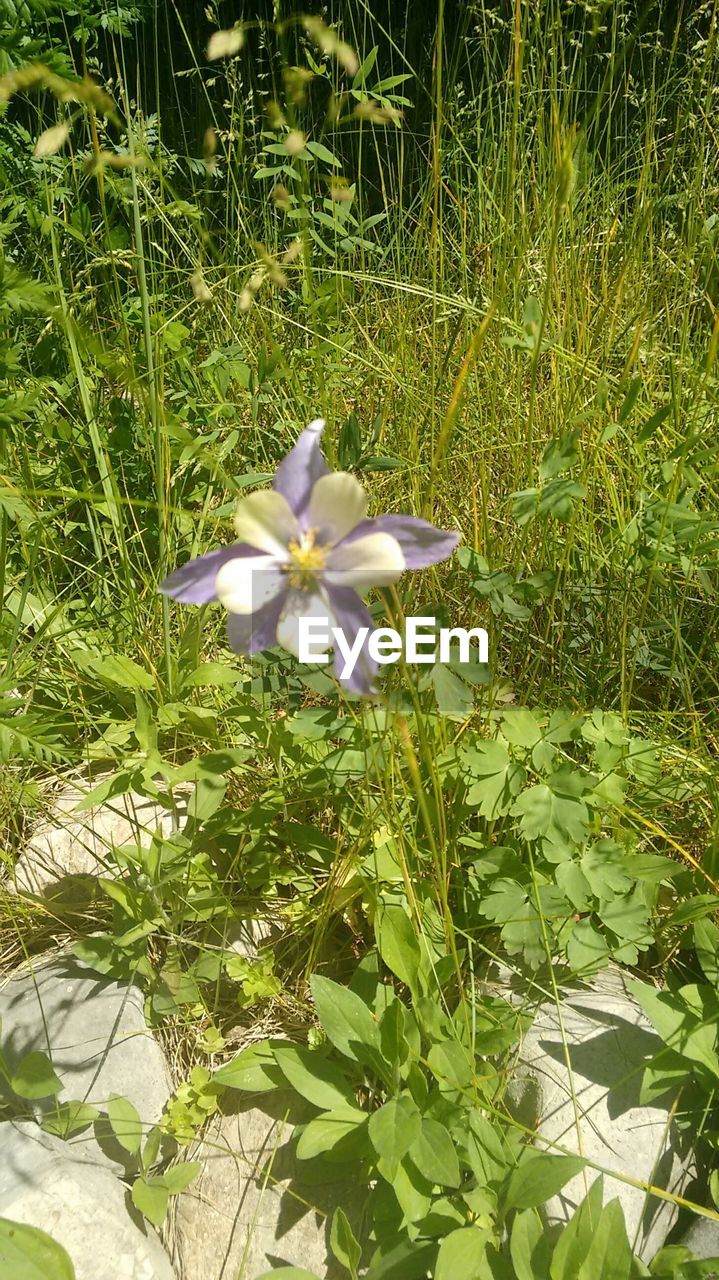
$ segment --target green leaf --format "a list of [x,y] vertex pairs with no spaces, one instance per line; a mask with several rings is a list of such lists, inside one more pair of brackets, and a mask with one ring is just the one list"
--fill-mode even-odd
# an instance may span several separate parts
[[633,893],[617,897],[612,901],[599,907],[598,914],[601,920],[619,939],[645,947],[651,944],[653,936],[649,926],[649,909],[639,886]]
[[509,1177],[505,1197],[505,1209],[526,1209],[538,1206],[559,1192],[564,1185],[585,1167],[586,1161],[581,1157],[558,1155],[527,1149],[516,1168]]
[[582,919],[574,924],[567,942],[567,959],[575,974],[589,974],[604,966],[609,958],[609,948],[604,937],[592,924],[588,919]]
[[405,1035],[406,1024],[404,1007],[396,997],[389,1002],[380,1019],[380,1029],[381,1049],[384,1059],[392,1068],[396,1068],[406,1061],[409,1053],[409,1045]]
[[267,1092],[286,1085],[286,1079],[277,1064],[274,1051],[275,1047],[284,1047],[284,1042],[274,1042],[266,1040],[249,1046],[214,1073],[213,1080],[222,1086],[250,1092]]
[[523,768],[511,760],[505,743],[500,740],[478,741],[476,748],[462,754],[462,764],[476,780],[467,792],[466,802],[470,808],[476,808],[483,817],[491,821],[509,812],[513,799],[521,789],[525,775]]
[[439,714],[450,719],[464,720],[471,716],[474,704],[473,692],[445,663],[436,663],[431,669],[428,679],[434,690]]
[[348,1219],[343,1209],[338,1205],[333,1216],[330,1231],[330,1246],[336,1258],[350,1273],[353,1280],[357,1280],[358,1270],[362,1252],[361,1247],[355,1237]]
[[457,1153],[449,1130],[441,1123],[429,1117],[422,1117],[420,1133],[409,1148],[410,1158],[424,1177],[433,1185],[456,1187],[460,1186],[460,1171]]
[[633,1268],[633,1254],[628,1239],[622,1208],[619,1199],[615,1199],[605,1206],[594,1230],[589,1250],[578,1273],[577,1280],[630,1280]]
[[165,1218],[169,1202],[169,1192],[161,1179],[140,1177],[133,1183],[131,1193],[132,1201],[145,1218],[157,1227],[161,1226]]
[[373,1050],[378,1057],[380,1053],[379,1027],[368,1007],[354,991],[316,973],[311,979],[311,988],[314,1001],[321,1024],[331,1042],[344,1056],[359,1062],[366,1062],[366,1055],[362,1053],[363,1048]]
[[409,1158],[405,1157],[398,1165],[388,1165],[381,1158],[378,1162],[378,1171],[389,1182],[406,1221],[413,1224],[418,1223],[425,1218],[431,1206],[432,1186],[420,1173]]
[[694,943],[700,965],[707,981],[715,987],[719,989],[719,928],[708,920],[704,919],[695,923],[693,927]]
[[162,1137],[162,1132],[158,1124],[151,1127],[146,1137],[142,1151],[141,1160],[142,1168],[146,1170],[152,1166],[157,1160],[159,1156]]
[[639,395],[642,385],[642,380],[640,376],[635,376],[630,383],[621,405],[618,417],[618,421],[622,423],[626,421],[630,415]]
[[386,1103],[369,1117],[369,1136],[377,1156],[384,1160],[391,1168],[398,1165],[420,1134],[421,1128],[421,1117],[416,1105],[410,1097],[404,1095]]
[[275,1060],[288,1081],[299,1094],[321,1110],[329,1111],[346,1106],[355,1106],[355,1098],[352,1090],[339,1068],[329,1061],[319,1052],[299,1047],[278,1045],[273,1049]]
[[114,654],[100,659],[93,659],[90,666],[91,671],[103,680],[124,689],[133,689],[154,690],[155,682],[151,674],[124,654]]
[[514,1269],[516,1280],[539,1280],[546,1277],[549,1255],[545,1228],[536,1209],[528,1209],[517,1214],[512,1225],[510,1240],[510,1254]]
[[[575,844],[583,843],[589,823],[587,805],[576,795],[583,787],[583,779],[576,771],[562,772],[562,776],[555,774],[549,781],[557,787],[543,783],[529,788],[520,795],[512,807],[511,813],[521,818],[520,827],[525,839],[532,841],[544,836],[560,845],[566,838]],[[570,788],[576,793],[571,795]]]
[[509,1154],[504,1145],[501,1136],[488,1118],[473,1110],[470,1114],[470,1129],[466,1139],[467,1145],[467,1155],[473,1172],[480,1186],[495,1186],[504,1178],[508,1163]]
[[166,1189],[170,1195],[177,1195],[184,1191],[198,1175],[202,1166],[200,1161],[184,1161],[173,1166],[162,1174],[158,1180]]
[[477,1280],[484,1258],[487,1245],[491,1238],[491,1232],[473,1225],[455,1230],[445,1237],[440,1245],[434,1273],[434,1280]]
[[555,1246],[550,1265],[550,1280],[575,1280],[581,1265],[588,1253],[603,1206],[603,1178],[600,1174],[593,1182],[587,1194],[562,1232]]
[[44,1117],[41,1128],[46,1132],[56,1135],[64,1140],[88,1128],[100,1114],[97,1108],[89,1104],[74,1100],[56,1104],[55,1110]]
[[241,677],[241,672],[236,668],[224,663],[216,662],[204,662],[184,677],[182,681],[182,687],[213,687],[236,684]]
[[134,1156],[139,1152],[143,1134],[143,1126],[137,1110],[129,1100],[119,1095],[111,1094],[107,1104],[107,1114],[114,1136],[123,1148]]
[[577,444],[579,436],[579,428],[564,433],[559,437],[549,441],[543,453],[539,468],[540,480],[545,481],[551,479],[574,466],[578,460],[578,453]]
[[17,1066],[10,1082],[12,1090],[17,1096],[30,1100],[41,1099],[57,1095],[64,1086],[55,1073],[47,1054],[37,1051],[24,1056]]
[[306,144],[306,150],[317,158],[328,164],[338,167],[342,164],[324,144],[309,140]]
[[339,1147],[338,1155],[347,1150],[348,1158],[355,1155],[355,1143],[344,1141],[362,1136],[367,1120],[367,1114],[358,1108],[344,1107],[323,1114],[310,1122],[305,1126],[300,1136],[297,1147],[297,1155],[299,1159],[309,1159],[326,1152],[333,1152]]
[[222,775],[202,774],[197,781],[187,809],[188,816],[198,822],[204,822],[211,818],[223,802],[227,786],[227,781]]
[[391,971],[415,993],[417,988],[417,978],[421,960],[420,948],[414,928],[408,914],[401,906],[380,904],[375,919],[375,926],[378,949],[383,960]]
[[508,742],[531,753],[531,759],[535,769],[545,772],[550,770],[555,758],[554,748],[547,732],[527,706],[506,708],[502,718],[502,733]]
[[105,779],[86,795],[74,807],[74,812],[79,813],[103,803],[107,800],[124,794],[132,788],[133,781],[131,772],[127,770],[122,770]]
[[[629,986],[646,1015],[650,1020],[661,1038],[667,1046],[706,1068],[714,1076],[719,1078],[719,1058],[716,1051],[717,1037],[717,996],[711,989],[689,984],[678,992],[659,991],[637,980],[630,980]],[[699,1013],[693,1006],[698,1005]]]
[[626,862],[626,853],[622,846],[611,840],[603,839],[596,842],[581,858],[581,869],[587,880],[594,895],[602,901],[611,901],[615,896],[625,894],[633,887],[633,878],[628,872]]
[[70,1258],[63,1247],[43,1231],[36,1227],[11,1221],[0,1217],[0,1274],[8,1280],[75,1280],[75,1271]]
[[[425,1280],[428,1273],[433,1274],[437,1247],[433,1242],[429,1243],[403,1238],[397,1243],[387,1242],[380,1245],[373,1256],[366,1280]],[[269,1275],[263,1280],[271,1280]],[[272,1276],[278,1274],[273,1271]]]
[[311,1273],[303,1268],[290,1266],[273,1269],[260,1275],[256,1280],[277,1280],[278,1277],[284,1277],[284,1280],[320,1280],[315,1273]]
[[428,1053],[427,1064],[440,1085],[440,1091],[461,1091],[471,1087],[474,1071],[474,1059],[466,1047],[455,1040],[443,1040],[432,1045]]

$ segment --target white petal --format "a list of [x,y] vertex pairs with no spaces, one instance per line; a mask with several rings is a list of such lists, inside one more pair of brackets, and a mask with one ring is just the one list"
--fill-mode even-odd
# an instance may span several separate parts
[[277,643],[297,658],[299,654],[299,619],[305,617],[310,617],[327,620],[328,629],[337,625],[336,619],[328,602],[318,593],[305,593],[298,591],[291,593],[277,627]]
[[250,615],[271,599],[286,585],[286,576],[281,572],[277,559],[270,555],[255,557],[236,557],[223,564],[217,573],[215,588],[218,599],[232,614]]
[[384,586],[395,582],[405,568],[405,558],[399,542],[388,533],[376,532],[343,544],[330,552],[324,577],[329,584],[348,586],[356,590],[363,590],[373,586]]
[[334,545],[347,535],[366,515],[368,500],[364,489],[352,475],[346,472],[335,472],[321,477],[315,482],[310,497],[307,519],[308,526],[318,531],[317,542]]
[[296,518],[285,498],[278,492],[271,490],[263,490],[251,494],[241,500],[238,504],[234,518],[235,529],[239,540],[280,559],[287,559],[287,546],[290,540],[299,538],[300,532]]

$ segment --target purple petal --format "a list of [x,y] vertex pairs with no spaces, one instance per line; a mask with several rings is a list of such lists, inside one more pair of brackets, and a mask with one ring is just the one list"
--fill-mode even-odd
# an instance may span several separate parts
[[216,599],[215,590],[215,582],[218,571],[226,563],[233,558],[255,556],[263,553],[245,543],[237,543],[219,549],[192,560],[164,579],[158,589],[161,593],[181,602],[191,604],[204,604]]
[[[325,589],[338,626],[342,628],[347,645],[352,645],[361,627],[367,627],[370,635],[375,626],[368,609],[357,594],[352,588],[326,584]],[[344,686],[353,692],[370,697],[374,692],[374,682],[378,664],[371,659],[367,651],[368,634],[351,675],[342,679],[340,674],[344,666],[344,659],[335,647],[334,673]]]
[[252,615],[228,614],[227,629],[230,646],[237,653],[251,655],[275,646],[277,626],[287,597],[287,590],[282,590]]
[[306,514],[312,487],[321,476],[327,474],[329,470],[320,452],[319,442],[324,426],[324,420],[316,419],[301,433],[295,445],[278,466],[273,481],[273,488],[285,498],[303,527],[306,527]]
[[373,532],[385,532],[394,537],[401,546],[407,569],[419,569],[446,559],[453,553],[462,536],[457,532],[438,529],[425,520],[405,515],[387,515],[362,520],[343,541],[349,542]]

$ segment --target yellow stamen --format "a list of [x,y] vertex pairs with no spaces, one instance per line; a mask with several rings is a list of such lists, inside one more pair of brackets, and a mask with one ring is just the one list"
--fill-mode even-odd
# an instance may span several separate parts
[[287,566],[289,582],[292,587],[298,589],[308,589],[313,585],[314,575],[325,567],[326,561],[326,549],[315,545],[317,530],[311,529],[301,535],[299,540],[292,539],[288,545],[290,560]]

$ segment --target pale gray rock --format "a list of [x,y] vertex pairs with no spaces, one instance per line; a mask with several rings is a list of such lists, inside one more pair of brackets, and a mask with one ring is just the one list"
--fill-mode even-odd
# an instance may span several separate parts
[[173,1267],[153,1228],[141,1219],[132,1208],[127,1188],[94,1156],[41,1131],[33,1122],[5,1122],[0,1127],[0,1217],[40,1228],[64,1246],[74,1265],[76,1280],[176,1280]]
[[[147,844],[158,829],[166,838],[172,834],[173,819],[171,813],[156,802],[131,791],[79,813],[77,807],[100,780],[96,780],[84,786],[67,785],[53,797],[51,812],[35,829],[15,864],[14,877],[8,885],[20,892],[40,894],[67,878],[99,875],[112,876],[119,872],[112,851],[128,846]],[[186,795],[178,805],[178,825],[182,827],[186,814]]]
[[[46,1053],[64,1087],[58,1101],[79,1100],[102,1107],[112,1092],[130,1099],[148,1128],[159,1120],[172,1086],[163,1051],[145,1024],[142,993],[136,988],[99,976],[67,954],[35,962],[34,966],[16,972],[0,990],[0,1013],[3,1052],[13,1070],[26,1054],[38,1051]],[[53,1103],[41,1101],[34,1105],[37,1113],[51,1109]],[[109,1152],[116,1161],[125,1162],[120,1148]],[[83,1134],[76,1141],[85,1145],[92,1140]]]
[[293,1161],[287,1144],[298,1115],[284,1116],[293,1100],[286,1094],[273,1095],[273,1115],[254,1107],[233,1115],[217,1117],[187,1158],[201,1161],[202,1171],[176,1204],[174,1222],[175,1260],[185,1280],[251,1280],[282,1265],[300,1266],[328,1280],[347,1275],[333,1260],[328,1247],[329,1224],[336,1205],[342,1204],[356,1230],[357,1188],[313,1180],[309,1171]]
[[[518,1064],[506,1091],[509,1107],[525,1125],[536,1129],[540,1138],[586,1157],[608,1170],[681,1195],[694,1167],[691,1154],[681,1150],[666,1107],[659,1102],[641,1106],[639,1096],[643,1064],[649,1056],[662,1050],[662,1044],[631,994],[619,969],[611,968],[593,980],[587,990],[562,989],[560,1009],[547,1000],[539,1006],[533,1025],[522,1041]],[[679,1212],[674,1205],[607,1174],[604,1181],[605,1201],[618,1196],[623,1209],[629,1237],[641,1259],[648,1262],[662,1245]],[[567,1222],[598,1173],[589,1167],[546,1204],[543,1211],[549,1224]],[[516,982],[510,998],[518,1000]]]
[[705,1260],[712,1260],[719,1259],[719,1221],[697,1215],[681,1238],[680,1243],[689,1248],[698,1259]]

